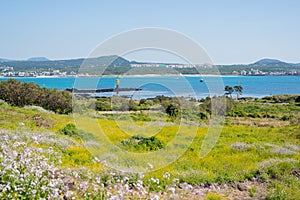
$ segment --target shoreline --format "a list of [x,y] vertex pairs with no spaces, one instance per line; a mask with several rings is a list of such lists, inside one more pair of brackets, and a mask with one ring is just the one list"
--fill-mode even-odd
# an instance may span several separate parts
[[31,76],[25,77],[21,77],[17,76],[11,77],[0,76],[0,78],[7,78],[5,79],[14,78],[20,79],[25,78],[84,78],[103,77],[165,77],[163,76],[168,77],[283,77],[298,76],[300,77],[299,75],[259,75],[252,76],[236,75],[228,75],[204,74],[205,75],[197,74],[144,74],[142,75],[138,74],[135,74],[131,75],[80,75],[60,76],[41,76],[29,77]]

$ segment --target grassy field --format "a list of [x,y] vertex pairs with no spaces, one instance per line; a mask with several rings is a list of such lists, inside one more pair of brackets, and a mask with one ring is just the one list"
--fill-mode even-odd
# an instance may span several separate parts
[[[232,195],[236,194],[237,198],[284,199],[297,199],[300,195],[300,135],[299,116],[300,106],[294,102],[280,103],[268,100],[251,100],[234,102],[231,110],[226,113],[226,118],[219,137],[213,149],[204,157],[200,157],[202,145],[208,129],[209,120],[199,119],[193,109],[182,112],[183,122],[176,120],[168,120],[166,114],[157,112],[149,113],[138,112],[125,115],[119,114],[95,114],[91,117],[74,118],[70,115],[59,115],[34,107],[19,108],[10,106],[3,102],[0,103],[0,118],[1,138],[4,142],[0,150],[1,160],[0,195],[1,199],[24,197],[36,199],[50,196],[54,198],[97,199],[159,199],[234,199]],[[37,172],[41,173],[41,180],[35,180],[33,175]],[[45,164],[44,169],[32,170],[37,165]],[[27,174],[29,179],[24,178],[21,174]],[[241,189],[241,183],[245,185],[246,189]],[[120,168],[124,171],[114,170]],[[36,185],[28,184],[30,181]],[[25,154],[28,150],[31,154]],[[20,164],[11,165],[15,162]],[[32,160],[31,156],[37,158]]]

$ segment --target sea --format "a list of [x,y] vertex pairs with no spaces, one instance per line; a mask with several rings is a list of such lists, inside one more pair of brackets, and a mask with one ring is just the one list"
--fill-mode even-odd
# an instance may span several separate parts
[[[210,96],[219,96],[224,94],[224,86],[234,86],[239,85],[243,87],[242,97],[251,97],[260,98],[267,96],[281,94],[300,94],[300,76],[198,76],[194,76],[190,75],[186,76],[182,75],[178,76],[173,75],[165,76],[150,75],[148,76],[145,75],[141,76],[112,76],[90,77],[31,77],[29,78],[13,77],[22,82],[34,82],[42,87],[51,88],[55,88],[60,90],[64,90],[68,88],[87,89],[99,89],[116,88],[116,79],[119,79],[119,88],[138,88],[142,90],[121,92],[117,95],[129,97],[133,99],[151,98],[159,95],[201,99]],[[108,92],[104,93],[90,94],[92,96],[106,96],[116,95],[116,92]],[[1,81],[9,79],[7,78],[0,78]]]

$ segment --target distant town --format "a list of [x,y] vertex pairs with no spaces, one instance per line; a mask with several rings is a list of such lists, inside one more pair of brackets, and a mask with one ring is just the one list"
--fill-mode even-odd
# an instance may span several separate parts
[[[65,71],[63,72],[59,70],[54,70],[50,69],[45,71],[14,71],[14,67],[0,67],[0,77],[59,77],[86,76],[90,76],[90,74],[88,73],[78,73],[73,71],[67,72]],[[258,69],[254,69],[252,68],[249,70],[243,70],[239,71],[235,70],[230,74],[226,74],[226,75],[255,76],[283,76],[300,75],[300,71],[294,70],[296,71],[263,71]],[[195,67],[199,68],[199,66],[192,65],[188,64],[189,65],[181,64],[132,64],[131,67],[134,68],[145,68],[162,67],[178,69],[191,69]],[[205,66],[201,65],[200,68],[209,68],[209,66]],[[190,73],[193,74],[197,74],[195,73]]]
[[289,72],[283,71],[274,71],[266,72],[256,69],[252,69],[248,71],[247,70],[243,70],[239,72],[238,71],[234,71],[233,70],[232,75],[251,76],[278,76],[295,75],[300,75],[300,71],[287,71]]
[[[213,65],[209,64],[191,64],[169,63],[154,63],[129,61],[119,56],[111,55],[113,56],[104,56],[96,58],[61,60],[37,60],[33,61],[31,60],[17,61],[0,59],[0,77],[63,77],[74,76],[92,76],[97,75],[95,72],[96,67],[102,67],[104,70],[104,75],[118,75],[127,74],[128,71],[133,72],[129,75],[135,75],[135,73],[142,75],[143,74],[192,74],[196,75],[200,72],[202,75],[207,74],[216,74]],[[220,74],[223,75],[258,76],[285,76],[300,75],[300,63],[288,63],[273,59],[263,59],[254,63],[246,64],[220,65],[216,65]],[[80,69],[83,62],[88,63],[88,67],[86,67],[84,73]]]
[[60,77],[69,76],[77,76],[77,73],[73,72],[74,71],[68,72],[60,72],[60,70],[39,71],[23,72],[25,71],[15,71],[14,72],[13,67],[0,67],[0,72],[1,70],[0,76],[3,77],[41,77],[58,76],[62,76]]

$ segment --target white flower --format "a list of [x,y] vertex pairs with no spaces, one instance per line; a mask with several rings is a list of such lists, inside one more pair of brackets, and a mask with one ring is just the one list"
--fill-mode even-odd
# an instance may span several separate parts
[[200,190],[196,190],[195,194],[198,195],[204,195],[204,193]]
[[161,198],[156,194],[151,194],[150,199],[153,200],[159,200]]
[[66,199],[67,198],[71,198],[71,197],[73,194],[73,192],[71,191],[67,191],[65,194]]
[[101,177],[97,176],[99,177],[95,177],[97,178],[95,179],[97,184],[100,184],[101,182]]
[[173,179],[173,183],[178,184],[179,183],[179,179],[178,178],[174,178],[176,179]]
[[168,191],[169,191],[173,194],[175,194],[175,190],[177,190],[173,187],[169,188],[168,187]]
[[41,153],[43,152],[43,149],[42,148],[38,148],[37,147],[36,152]]
[[166,172],[165,172],[163,176],[163,178],[168,179],[170,178],[170,173]]
[[149,169],[153,169],[153,165],[150,163],[148,163],[148,165]]
[[110,200],[119,200],[118,196],[115,195],[111,197]]
[[186,187],[187,190],[193,190],[193,187],[189,184],[187,184]]
[[123,178],[124,182],[128,182],[129,180],[130,179],[126,176]]

